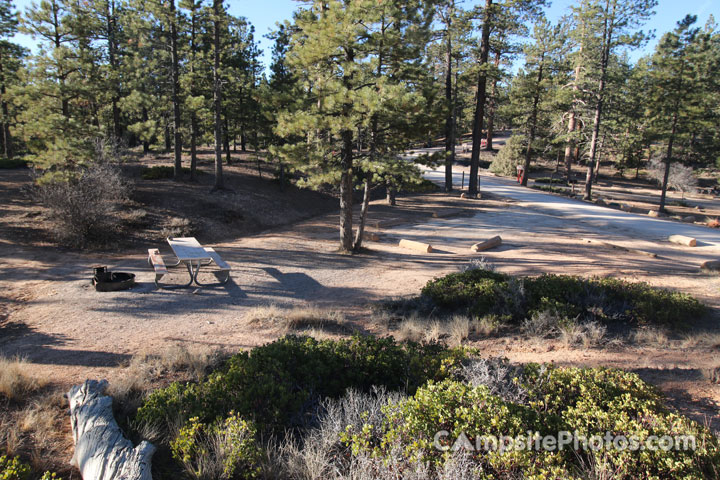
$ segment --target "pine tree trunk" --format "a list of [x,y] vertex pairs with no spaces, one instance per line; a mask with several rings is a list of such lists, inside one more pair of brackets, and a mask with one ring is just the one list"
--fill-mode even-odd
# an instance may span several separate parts
[[[12,140],[9,128],[9,110],[6,98],[6,89],[4,73],[2,66],[2,57],[0,56],[0,96],[2,99],[1,103],[3,120],[2,125],[2,133],[3,153],[6,158],[10,159],[13,157],[12,144]],[[3,53],[0,48],[0,54]]]
[[[573,105],[568,122],[568,133],[570,137],[566,146],[564,158],[565,162],[567,178],[567,183],[572,183],[572,165],[573,161],[577,162],[578,158],[576,147],[576,141],[572,134],[578,128],[575,108]],[[581,69],[581,65],[576,65],[574,73],[574,80],[573,87],[574,95],[576,95],[579,90],[579,84]],[[581,43],[580,48],[580,53],[582,53],[583,47]],[[583,26],[583,33],[584,31],[584,24]]]
[[452,19],[452,8],[448,14],[448,18],[446,24],[446,40],[446,65],[445,88],[445,97],[448,111],[445,126],[445,191],[449,192],[453,190],[453,178],[452,171],[455,158],[455,140],[454,136],[455,128],[455,106],[453,101],[452,62],[452,41],[451,37]]
[[522,186],[527,186],[528,178],[530,167],[532,152],[532,145],[534,141],[536,132],[538,108],[540,95],[540,90],[543,77],[543,67],[542,62],[545,57],[541,57],[540,64],[538,68],[538,74],[536,80],[536,91],[533,99],[528,136],[528,144],[526,150],[524,162],[524,170],[521,182]]
[[226,156],[226,161],[227,165],[231,165],[231,155],[229,143],[229,125],[227,111],[224,116],[224,148]]
[[480,55],[480,72],[478,78],[476,98],[476,104],[472,136],[472,147],[470,167],[470,173],[468,189],[468,195],[472,198],[477,196],[478,190],[479,159],[483,127],[487,77],[484,67],[487,63],[489,52],[490,20],[492,4],[492,0],[486,0],[482,31],[482,35]]
[[[108,59],[111,70],[116,75],[118,70],[117,52],[115,6],[114,0],[109,0],[106,4],[107,33],[108,53]],[[123,130],[121,125],[120,110],[118,105],[119,101],[119,87],[115,78],[113,81],[113,96],[111,101],[113,124],[113,131],[116,138],[121,138],[123,134]]]
[[[575,146],[575,138],[570,138],[566,146],[564,155],[564,159],[566,170],[567,182],[570,183],[572,182],[572,166],[574,154]],[[568,133],[571,134],[575,131],[576,127],[576,115],[574,111],[571,111],[568,123]]]
[[[196,22],[197,18],[196,3],[192,1],[191,5],[190,26],[190,63],[189,67],[190,75],[190,95],[195,96],[196,92],[195,87],[195,80],[196,42]],[[190,119],[190,152],[191,156],[190,173],[190,180],[194,182],[197,178],[197,137],[198,133],[197,116],[195,110],[191,110]]]
[[[143,147],[143,152],[144,154],[148,154],[150,150],[150,143],[147,139],[142,141]],[[148,113],[147,108],[143,107],[142,110],[142,118],[143,122],[147,122],[149,117]]]
[[222,167],[222,97],[220,73],[220,37],[222,0],[213,0],[213,43],[214,47],[213,55],[214,59],[213,78],[214,121],[215,151],[215,175],[214,190],[224,189],[224,183]]
[[396,189],[391,180],[387,179],[386,182],[386,201],[388,205],[392,206],[396,206]]
[[180,103],[179,92],[179,65],[178,50],[177,17],[175,4],[175,0],[170,0],[169,5],[171,18],[170,29],[172,74],[172,93],[173,115],[174,151],[174,178],[177,180],[182,177],[182,148],[180,127],[181,123]]
[[356,233],[353,250],[357,252],[361,248],[363,239],[370,197],[370,180],[369,175],[366,175],[364,182],[364,190],[359,223]]
[[345,252],[351,252],[353,248],[353,229],[352,225],[353,221],[352,217],[353,209],[353,138],[352,131],[346,129],[342,134],[343,143],[342,154],[342,170],[340,188],[340,229],[341,249]]
[[[488,117],[488,122],[486,136],[486,145],[485,150],[489,151],[493,151],[494,125],[494,118],[496,110],[497,102],[496,98],[497,94],[497,89],[498,79],[494,78],[489,104]],[[501,58],[501,51],[496,52],[494,65],[498,70]]]
[[[353,247],[353,226],[352,228],[353,201],[353,131],[351,126],[346,126],[341,133],[342,142],[341,161],[340,206],[340,228],[341,250],[348,253],[352,251]],[[343,86],[349,91],[352,87],[353,72],[344,72],[343,77]],[[348,122],[350,119],[350,113],[353,105],[346,100],[343,109],[343,116]],[[346,54],[345,59],[348,64],[354,63],[354,51],[351,49],[346,49]]]
[[659,209],[661,213],[665,211],[666,195],[668,185],[670,168],[672,157],[674,138],[677,131],[678,115],[677,108],[673,115],[671,133],[668,141],[668,145],[666,153],[664,174],[663,179]]
[[197,120],[196,116],[194,112],[192,112],[190,122],[190,152],[191,156],[190,173],[190,180],[196,180],[197,176]]
[[[604,103],[604,92],[607,74],[613,31],[613,24],[608,19],[606,11],[605,25],[603,35],[603,49],[601,59],[601,73],[598,86],[597,101],[593,124],[593,130],[591,139],[588,164],[586,176],[585,192],[583,199],[588,201],[592,199],[592,187],[599,135]],[[613,4],[613,17],[615,7]]]

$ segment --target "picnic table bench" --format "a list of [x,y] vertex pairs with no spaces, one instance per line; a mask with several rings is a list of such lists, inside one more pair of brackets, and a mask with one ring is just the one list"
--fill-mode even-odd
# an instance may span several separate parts
[[[194,283],[200,286],[222,285],[229,280],[231,267],[227,264],[212,247],[204,247],[193,237],[169,237],[167,240],[177,259],[176,263],[169,266],[173,267],[182,264],[186,266],[190,277],[186,284],[176,285],[161,284],[160,279],[169,273],[168,268],[160,254],[159,249],[148,249],[148,263],[154,268],[155,276],[155,284],[160,288],[180,288],[189,287]],[[213,264],[218,267],[220,274],[224,274],[224,278],[217,283],[207,284],[202,283],[197,279],[201,267]]]

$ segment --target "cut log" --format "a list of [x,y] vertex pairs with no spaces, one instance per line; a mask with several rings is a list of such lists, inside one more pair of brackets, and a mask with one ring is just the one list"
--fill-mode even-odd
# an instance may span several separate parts
[[151,469],[151,459],[156,447],[144,440],[135,448],[131,441],[124,437],[114,418],[112,410],[112,398],[103,394],[108,381],[87,380],[81,385],[72,387],[67,395],[70,405],[71,424],[75,450],[71,463],[80,470],[82,478],[86,480],[152,480]]
[[701,269],[707,271],[711,271],[716,272],[720,271],[720,260],[709,260],[711,261],[706,261],[701,265]]
[[410,240],[403,239],[399,241],[399,246],[402,248],[414,250],[419,251],[426,253],[432,253],[432,245]]
[[669,241],[676,244],[694,247],[697,245],[697,240],[694,238],[681,235],[672,235],[668,237]]
[[661,217],[665,216],[664,214],[656,210],[651,210],[648,212],[648,216],[653,217]]
[[500,236],[495,236],[485,241],[472,245],[471,248],[472,251],[477,252],[483,251],[502,245],[502,240]]

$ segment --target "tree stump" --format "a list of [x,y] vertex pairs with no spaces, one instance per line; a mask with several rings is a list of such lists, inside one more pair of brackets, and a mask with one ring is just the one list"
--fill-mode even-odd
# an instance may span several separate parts
[[75,449],[71,463],[79,469],[84,480],[152,480],[151,471],[151,459],[156,447],[144,440],[136,448],[123,434],[114,418],[112,410],[112,398],[103,394],[108,384],[106,380],[87,380],[81,385],[72,387],[67,395],[70,405],[71,424]]

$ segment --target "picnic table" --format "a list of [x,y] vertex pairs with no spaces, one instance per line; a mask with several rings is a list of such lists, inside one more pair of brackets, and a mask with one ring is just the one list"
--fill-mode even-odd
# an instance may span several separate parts
[[[183,265],[188,269],[189,279],[186,284],[176,285],[160,285],[161,278],[169,273],[166,265],[158,249],[148,249],[148,263],[153,266],[156,275],[155,282],[159,288],[180,288],[189,287],[194,283],[200,286],[206,286],[224,284],[229,280],[231,267],[210,247],[204,247],[193,237],[169,237],[167,240],[177,260],[171,267]],[[226,277],[218,283],[210,284],[201,283],[198,279],[198,275],[202,266],[207,266],[214,263]]]

